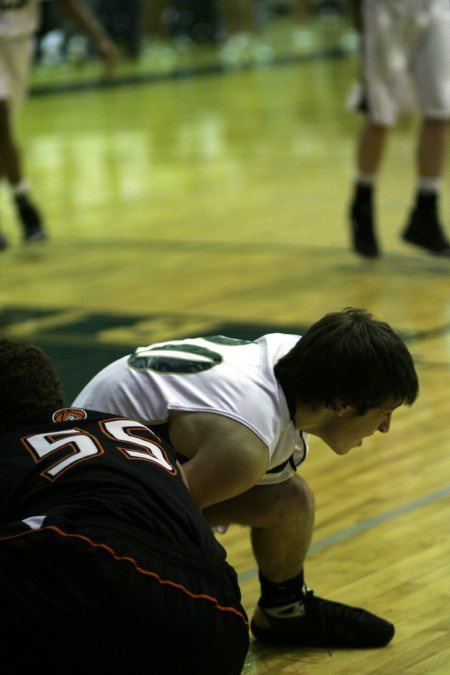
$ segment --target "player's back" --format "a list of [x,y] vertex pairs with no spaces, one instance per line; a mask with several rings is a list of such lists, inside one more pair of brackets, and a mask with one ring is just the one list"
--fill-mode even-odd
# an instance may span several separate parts
[[[225,561],[225,553],[190,497],[174,459],[173,451],[141,424],[130,419],[79,409],[65,409],[21,431],[0,435],[0,642],[2,663],[19,674],[41,669],[52,675],[94,672],[103,675],[120,675],[125,672],[144,673],[182,672],[188,675],[231,675],[240,672],[248,647],[248,621],[241,605],[236,573]],[[23,640],[17,651],[17,635]]]
[[75,524],[93,523],[120,530],[130,536],[162,546],[166,552],[172,550],[212,564],[222,564],[226,554],[211,534],[202,516],[193,502],[179,472],[172,449],[141,424],[132,420],[79,409],[65,409],[54,414],[52,418],[28,428],[21,433],[9,433],[0,437],[0,528],[11,522],[39,516],[65,517]]
[[74,405],[99,409],[106,412],[130,415],[153,425],[167,422],[170,411],[209,412],[220,413],[248,426],[269,446],[279,436],[280,428],[289,423],[290,416],[284,396],[274,376],[273,368],[278,359],[295,345],[300,336],[286,334],[268,334],[254,341],[239,340],[222,336],[212,336],[159,343],[137,348],[135,352],[108,365],[88,382],[75,399]]

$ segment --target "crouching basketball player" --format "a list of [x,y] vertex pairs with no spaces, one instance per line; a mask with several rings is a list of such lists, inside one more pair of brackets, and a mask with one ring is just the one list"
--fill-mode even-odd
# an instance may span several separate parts
[[248,649],[248,620],[242,607],[235,572],[226,562],[224,549],[215,539],[189,493],[171,447],[142,424],[128,418],[64,406],[60,386],[52,364],[42,351],[29,343],[1,339],[0,344],[0,651],[5,672],[20,675],[30,671],[51,674],[128,674],[239,675]]

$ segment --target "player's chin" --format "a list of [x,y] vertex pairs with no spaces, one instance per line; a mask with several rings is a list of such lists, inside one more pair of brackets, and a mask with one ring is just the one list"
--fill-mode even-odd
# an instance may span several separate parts
[[354,442],[350,445],[347,445],[343,447],[335,448],[334,448],[336,453],[340,455],[344,455],[349,453],[352,449],[358,448],[362,446],[363,442],[364,441],[360,440],[356,442]]
[[352,448],[341,448],[338,446],[334,445],[330,445],[330,447],[336,454],[337,455],[346,455],[348,451],[349,453],[351,449]]

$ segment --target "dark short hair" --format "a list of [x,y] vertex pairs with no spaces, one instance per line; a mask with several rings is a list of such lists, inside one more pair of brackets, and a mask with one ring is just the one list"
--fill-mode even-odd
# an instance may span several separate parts
[[359,414],[390,401],[411,405],[417,397],[419,388],[418,380],[412,357],[402,339],[387,323],[377,320],[367,310],[348,307],[340,311],[329,313],[312,325],[292,349],[275,364],[275,374],[283,389],[288,401],[317,407],[323,405],[332,408],[339,402],[355,407]]
[[20,428],[46,417],[53,411],[64,406],[60,382],[50,359],[40,348],[26,341],[0,338],[0,433]]

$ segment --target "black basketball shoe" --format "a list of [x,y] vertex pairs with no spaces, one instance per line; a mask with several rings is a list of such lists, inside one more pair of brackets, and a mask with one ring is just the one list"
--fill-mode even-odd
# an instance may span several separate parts
[[403,240],[407,242],[423,249],[435,255],[445,257],[450,257],[450,244],[445,235],[441,224],[435,211],[427,212],[421,209],[415,208],[412,212],[408,223],[402,234]]
[[251,629],[254,637],[263,642],[276,645],[331,649],[332,648],[374,648],[386,646],[393,637],[395,630],[393,624],[365,610],[316,597],[310,589],[305,588],[302,600],[280,608],[264,608],[258,605],[251,623]]
[[362,256],[369,258],[377,258],[380,254],[379,249],[375,234],[375,226],[373,213],[372,194],[372,186],[359,185],[356,190],[354,198],[350,206],[349,217],[351,229],[352,246],[355,252]]
[[15,198],[15,202],[18,214],[21,224],[23,232],[23,241],[27,244],[31,244],[43,240],[47,238],[47,234],[43,226],[42,219],[38,210],[25,195],[20,195]]

